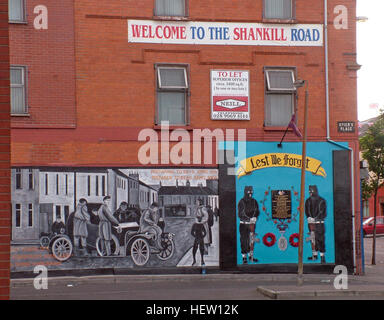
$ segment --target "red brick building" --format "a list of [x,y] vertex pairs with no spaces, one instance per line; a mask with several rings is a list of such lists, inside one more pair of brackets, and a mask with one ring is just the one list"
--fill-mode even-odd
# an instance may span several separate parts
[[[358,159],[358,136],[356,131],[343,130],[341,121],[351,126],[357,122],[356,73],[359,67],[356,62],[355,0],[344,0],[342,4],[333,0],[324,1],[268,0],[235,2],[231,0],[218,2],[145,0],[138,3],[131,1],[100,1],[96,4],[90,0],[56,2],[48,0],[44,3],[26,0],[26,19],[10,25],[11,64],[23,77],[24,103],[12,115],[12,160],[14,184],[13,191],[17,192],[17,178],[27,183],[28,172],[23,170],[40,169],[39,177],[30,178],[39,182],[39,193],[44,192],[44,184],[56,183],[56,195],[60,195],[59,187],[61,176],[57,175],[55,183],[43,172],[90,171],[88,189],[96,187],[96,195],[101,197],[101,184],[96,171],[102,168],[128,170],[158,168],[219,169],[215,157],[213,163],[203,163],[203,156],[187,144],[187,160],[181,163],[165,163],[160,161],[144,164],[137,157],[146,140],[138,137],[142,129],[150,129],[160,137],[162,120],[170,121],[170,129],[184,129],[192,142],[194,129],[245,129],[247,142],[279,142],[291,118],[295,113],[299,129],[304,126],[304,89],[295,89],[294,82],[298,79],[307,80],[309,95],[308,139],[314,147],[319,143],[347,152],[347,161],[353,168],[343,175],[349,180],[347,210],[342,217],[348,217],[348,242],[351,246],[352,270],[361,273],[361,255]],[[242,79],[248,89],[243,100],[233,100],[233,95],[223,93],[219,104],[213,97],[214,71],[233,72],[232,79],[242,72],[248,76]],[[41,227],[41,207],[13,202],[13,227],[23,228],[23,222],[30,227]],[[107,174],[108,193],[112,193],[112,208],[116,210],[121,200],[130,200],[122,190],[132,185],[126,172],[114,174],[114,184]],[[337,208],[341,206],[338,198],[334,161],[330,168],[328,189],[337,192],[327,200],[329,213],[339,227]],[[48,10],[48,27],[36,30],[33,20],[45,10],[34,12],[37,5],[45,5]],[[330,236],[334,252],[326,259],[337,265],[341,242],[336,239],[332,230]],[[213,100],[221,116],[236,117],[231,120],[216,120],[211,111]],[[300,144],[300,139],[289,131],[285,139],[294,148]],[[56,202],[48,215],[61,216],[64,203]],[[234,266],[235,253],[229,265],[223,259],[224,251],[220,251],[217,266]],[[31,210],[35,216],[23,221],[23,211]],[[68,210],[74,209],[78,199],[74,190],[73,201]],[[221,219],[220,232],[224,232],[227,220]],[[289,263],[290,259],[278,258],[275,263]],[[32,244],[39,240],[34,237],[23,242]],[[279,254],[288,253],[282,244]],[[227,84],[223,90],[227,92],[233,84]],[[239,101],[245,112],[237,110]],[[171,142],[171,148],[176,145],[178,137]],[[125,242],[125,252],[132,247]],[[236,120],[244,116],[247,120]],[[110,188],[121,188],[115,192]]]
[[1,191],[0,200],[0,300],[4,300],[9,298],[10,279],[10,245],[11,223],[11,211],[10,204],[11,200],[10,183],[10,114],[9,116],[10,104],[9,77],[9,51],[8,28],[8,6],[7,1],[0,1],[0,21],[1,25],[0,32],[0,40],[1,44],[0,55],[0,72],[1,76],[0,83],[0,90],[1,94],[0,103],[1,124],[0,151],[1,162],[0,169],[0,187]]

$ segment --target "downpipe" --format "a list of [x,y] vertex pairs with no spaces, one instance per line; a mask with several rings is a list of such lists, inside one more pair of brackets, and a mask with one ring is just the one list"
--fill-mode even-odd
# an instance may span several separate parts
[[325,58],[325,74],[326,96],[326,132],[327,134],[326,141],[341,148],[350,151],[351,159],[351,182],[352,188],[351,192],[352,202],[352,217],[353,239],[353,260],[354,274],[356,274],[356,240],[355,209],[355,188],[354,165],[354,149],[350,148],[331,140],[330,135],[329,107],[329,68],[328,64],[329,60],[328,53],[328,0],[324,0],[324,36]]

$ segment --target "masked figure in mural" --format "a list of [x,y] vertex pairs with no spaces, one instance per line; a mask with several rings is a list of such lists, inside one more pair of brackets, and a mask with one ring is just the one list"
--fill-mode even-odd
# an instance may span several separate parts
[[140,219],[140,228],[139,232],[142,233],[147,233],[153,235],[158,250],[164,249],[161,243],[161,240],[162,228],[158,226],[159,220],[160,218],[158,210],[158,204],[155,202],[153,202],[148,209],[144,210]]
[[312,256],[307,259],[309,260],[317,260],[319,250],[321,258],[321,263],[325,263],[325,230],[324,221],[326,217],[326,200],[319,196],[317,186],[313,185],[309,187],[310,197],[306,200],[305,205],[305,213],[307,218],[308,224],[308,228],[310,232],[310,236],[312,248]]
[[243,259],[243,263],[246,264],[248,263],[248,255],[249,257],[249,261],[254,262],[258,262],[258,260],[253,257],[254,245],[255,227],[257,219],[260,213],[257,201],[253,197],[253,186],[246,186],[244,189],[244,197],[239,201],[238,206],[238,213],[240,220],[240,228],[239,226],[240,237],[241,251]]
[[192,251],[193,257],[193,261],[192,265],[193,267],[196,263],[196,254],[198,249],[200,250],[201,258],[201,266],[205,265],[204,258],[204,250],[205,252],[204,243],[204,239],[206,235],[206,230],[202,222],[202,216],[201,212],[197,212],[196,221],[193,225],[191,231],[192,236],[195,238]]
[[107,256],[111,256],[111,246],[112,234],[111,230],[112,224],[119,226],[119,221],[113,216],[111,211],[109,208],[110,200],[110,196],[105,196],[103,199],[103,203],[100,207],[97,213],[99,220],[99,236],[101,240],[101,248],[103,251],[105,250]]
[[52,225],[52,233],[56,235],[61,234],[65,232],[65,226],[61,219],[61,217],[58,217],[54,223]]
[[204,252],[207,256],[208,252],[208,245],[210,244],[209,233],[209,224],[208,226],[209,214],[207,208],[203,205],[203,201],[200,197],[197,201],[198,206],[197,206],[196,210],[195,217],[201,216],[202,217],[202,221],[201,222],[204,226],[205,229],[204,244],[205,249]]
[[214,222],[214,213],[211,206],[209,205],[207,205],[208,219],[208,230],[209,246],[212,244],[212,229]]
[[[87,246],[87,239],[88,235],[87,224],[90,220],[90,216],[88,212],[86,199],[81,198],[76,208],[73,218],[73,227],[74,249],[74,254],[77,255],[82,254],[86,256],[88,254],[86,250]],[[80,250],[80,242],[82,248]]]

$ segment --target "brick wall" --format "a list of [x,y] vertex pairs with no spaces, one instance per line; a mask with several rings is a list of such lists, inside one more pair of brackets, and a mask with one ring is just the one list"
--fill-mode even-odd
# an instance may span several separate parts
[[10,197],[10,118],[9,114],[10,110],[9,91],[9,57],[8,34],[8,0],[0,0],[0,300],[9,299],[10,261],[10,232],[11,228]]
[[[10,24],[10,46],[11,64],[25,65],[28,71],[27,80],[28,110],[28,116],[12,116],[12,128],[44,127],[49,128],[74,128],[76,123],[75,104],[74,40],[73,0],[58,1],[52,0],[27,0],[26,4],[27,24]],[[45,5],[48,10],[48,29],[35,30],[34,25],[34,20],[39,15],[34,13],[34,8],[39,5]]]

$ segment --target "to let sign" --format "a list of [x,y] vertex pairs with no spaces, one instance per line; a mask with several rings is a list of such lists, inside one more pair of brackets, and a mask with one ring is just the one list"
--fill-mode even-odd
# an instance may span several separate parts
[[338,127],[338,132],[345,133],[354,133],[355,131],[355,122],[351,121],[342,121],[337,123]]
[[211,119],[216,120],[250,120],[249,103],[249,71],[225,70],[211,70]]

